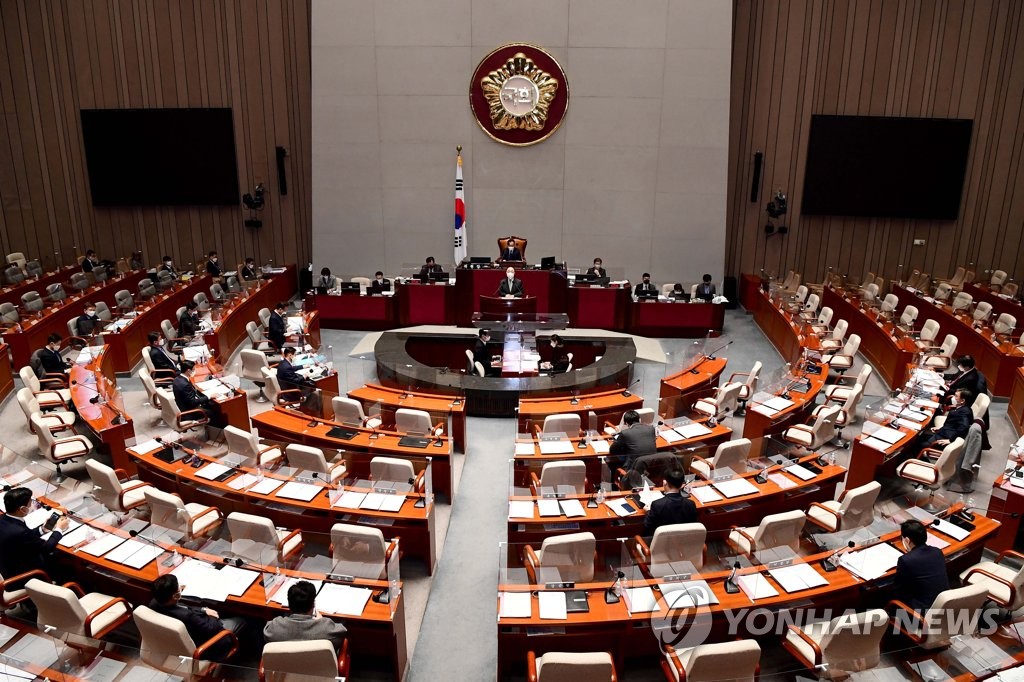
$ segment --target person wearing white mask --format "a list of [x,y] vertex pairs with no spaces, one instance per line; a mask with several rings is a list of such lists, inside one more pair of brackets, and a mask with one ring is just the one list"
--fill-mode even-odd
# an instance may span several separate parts
[[147,337],[149,345],[146,352],[148,352],[155,370],[164,370],[173,374],[162,373],[157,377],[153,379],[163,379],[173,377],[177,372],[178,363],[180,359],[166,350],[164,346],[165,341],[162,335],[155,331],[151,331]]
[[210,251],[208,255],[208,260],[206,264],[206,271],[212,278],[219,278],[221,275],[221,269],[218,263],[219,260],[217,251]]
[[[23,519],[38,508],[39,504],[33,499],[31,490],[26,487],[17,487],[9,490],[4,494],[5,515],[0,516],[0,570],[5,577],[13,577],[34,570],[49,570],[53,567],[49,559],[69,524],[67,517],[61,515],[54,524],[47,523],[41,528],[29,528]],[[42,533],[53,531],[45,541],[42,537]]]
[[382,271],[377,271],[375,274],[375,278],[373,282],[371,282],[370,293],[372,295],[380,295],[391,290],[391,281],[385,278]]
[[508,298],[518,298],[524,295],[523,281],[515,277],[516,272],[514,267],[509,266],[506,270],[506,276],[500,283],[497,290],[496,295]]
[[85,304],[83,314],[77,318],[75,326],[77,335],[83,337],[88,337],[92,335],[100,324],[96,312],[96,306],[94,302],[90,302]]

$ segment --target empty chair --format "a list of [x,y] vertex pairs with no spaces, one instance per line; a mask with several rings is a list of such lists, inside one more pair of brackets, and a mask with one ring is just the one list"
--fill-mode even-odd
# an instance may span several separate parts
[[112,315],[109,307],[104,301],[99,301],[95,303],[96,316],[100,320],[106,322],[112,320]]
[[32,429],[36,434],[40,454],[54,464],[56,469],[56,482],[64,478],[61,469],[62,464],[87,455],[93,451],[93,444],[84,436],[75,434],[72,430],[71,435],[65,435],[58,437],[46,426],[40,413],[35,413],[30,418]]
[[267,396],[271,402],[277,405],[296,405],[302,402],[305,397],[302,391],[298,389],[282,389],[276,375],[276,369],[267,367],[261,369]]
[[182,661],[189,661],[189,671],[193,677],[199,677],[210,673],[215,664],[202,658],[210,648],[226,640],[231,641],[231,647],[222,658],[228,659],[237,652],[238,642],[234,632],[224,629],[197,647],[187,630],[183,621],[160,613],[142,604],[134,610],[133,617],[141,638],[140,660],[149,665],[180,674],[186,672],[182,667]]
[[370,465],[371,479],[376,481],[409,482],[419,489],[423,473],[417,475],[411,461],[405,459],[380,456],[376,456],[371,459]]
[[30,388],[24,387],[17,391],[17,400],[25,416],[30,432],[34,432],[33,415],[39,415],[38,421],[45,427],[52,431],[60,431],[71,427],[75,422],[76,416],[74,412],[61,410],[53,410],[43,413],[38,401]]
[[937,352],[933,352],[926,356],[923,362],[924,366],[931,369],[941,370],[948,369],[951,364],[953,355],[958,344],[958,338],[952,334],[947,334]]
[[94,639],[102,639],[126,622],[130,616],[130,606],[125,599],[112,597],[101,593],[86,593],[75,583],[57,585],[34,578],[25,584],[29,597],[37,609],[37,625],[41,628],[52,627],[61,633]]
[[710,479],[714,470],[718,469],[729,469],[736,473],[741,474],[746,471],[746,464],[752,445],[752,441],[745,438],[739,438],[721,443],[717,446],[714,456],[709,460],[694,454],[690,464],[691,470],[706,479]]
[[768,515],[764,516],[756,528],[744,528],[733,526],[728,536],[728,541],[734,548],[743,553],[747,554],[771,548],[787,546],[796,553],[799,548],[800,536],[806,521],[806,514],[800,510],[791,511]]
[[154,525],[181,533],[185,540],[191,541],[196,538],[212,534],[222,523],[223,515],[217,508],[195,503],[184,503],[177,495],[151,487],[143,491],[147,503],[151,510],[151,521]]
[[165,319],[160,322],[161,331],[169,345],[181,341],[177,335],[177,331],[174,325],[171,321]]
[[834,315],[834,310],[830,307],[823,307],[814,321],[810,325],[811,331],[818,335],[824,335],[828,330]]
[[482,363],[475,361],[475,357],[471,349],[465,349],[465,354],[467,358],[467,365],[466,372],[470,374],[476,373],[480,377],[486,376],[486,371]]
[[336,679],[349,679],[350,656],[348,652],[349,640],[345,638],[340,652],[336,653],[331,640],[316,640],[269,642],[263,648],[258,675],[260,682],[309,682],[313,680],[321,680],[325,682]]
[[586,464],[581,460],[567,460],[544,463],[539,478],[535,472],[530,472],[531,480],[531,487],[534,495],[542,495],[541,488],[551,488],[557,491],[562,486],[570,487],[576,495],[585,495],[587,482],[586,475]]
[[877,481],[872,481],[859,487],[845,490],[834,500],[830,500],[822,503],[812,502],[806,513],[807,520],[828,532],[854,529],[869,525],[874,519],[874,505],[881,490],[881,484]]
[[917,490],[927,488],[931,491],[924,508],[930,511],[934,511],[930,506],[936,490],[954,475],[960,455],[964,447],[965,441],[959,437],[943,447],[941,451],[934,448],[926,448],[921,451],[917,458],[904,461],[897,468],[897,475],[914,483]]
[[357,400],[344,396],[336,396],[332,398],[332,405],[335,420],[343,423],[364,426],[368,428],[375,429],[381,426],[382,420],[378,417],[365,415],[362,404]]
[[114,469],[94,459],[86,460],[86,468],[93,485],[93,494],[106,508],[119,514],[123,514],[146,503],[145,494],[145,489],[150,487],[148,483],[129,479],[124,471]]
[[841,319],[836,322],[832,330],[831,334],[826,337],[821,339],[820,346],[823,352],[833,351],[843,346],[846,333],[848,329],[848,321]]
[[205,427],[209,420],[205,412],[199,408],[182,411],[178,406],[171,391],[158,387],[156,391],[160,401],[162,419],[168,427],[180,433],[199,428]]
[[370,286],[371,282],[370,277],[360,276],[351,277],[350,281],[354,283],[359,283],[361,290],[364,290]]
[[280,460],[284,455],[280,447],[273,445],[266,446],[260,442],[256,434],[250,431],[245,431],[229,424],[223,431],[229,452],[236,453],[253,460],[256,466],[263,467],[269,466]]
[[174,274],[166,270],[159,270],[157,273],[157,279],[156,286],[162,289],[167,289],[174,285],[176,278]]
[[744,416],[747,402],[757,390],[757,385],[759,374],[762,368],[762,362],[757,360],[749,373],[733,373],[730,377],[728,383],[735,382],[739,377],[743,377],[744,379],[737,398],[737,407],[734,412],[735,416]]
[[870,305],[877,302],[879,291],[878,285],[872,282],[865,287],[863,291],[863,300]]
[[864,363],[856,377],[844,376],[839,377],[835,384],[825,387],[824,392],[827,401],[839,402],[847,400],[852,390],[855,385],[865,386],[873,371],[872,365]]
[[668,680],[684,680],[688,682],[715,682],[728,679],[732,682],[753,682],[758,678],[761,649],[755,640],[747,639],[720,643],[702,644],[695,647],[677,651],[670,645],[663,645],[663,656],[662,667]]
[[275,344],[263,335],[259,327],[254,321],[250,321],[245,326],[246,332],[251,344],[252,350],[256,350],[268,355],[275,355],[279,353],[279,350]]
[[703,568],[707,530],[702,523],[684,523],[660,526],[656,529],[649,547],[642,536],[636,536],[635,540],[639,563],[646,567],[648,574],[653,577],[662,577],[679,573],[678,562],[689,562],[697,570]]
[[891,293],[884,296],[880,306],[880,312],[885,315],[891,316],[899,304],[899,298],[894,294]]
[[6,576],[0,575],[0,611],[5,611],[29,599],[28,592],[24,586],[27,581],[33,578],[37,578],[45,582],[51,582],[49,576],[42,570],[36,569],[18,575]]
[[37,260],[32,260],[25,263],[25,270],[27,277],[38,279],[44,273],[41,263]]
[[1018,283],[1012,281],[1012,280],[1003,285],[1000,295],[1007,298],[1016,298],[1018,291]]
[[715,420],[723,419],[729,413],[736,410],[738,404],[739,396],[744,384],[737,382],[728,382],[723,386],[716,388],[714,397],[698,399],[693,405],[693,409],[697,412]]
[[232,293],[238,293],[242,290],[237,275],[230,275],[225,278],[224,285],[227,292]]
[[542,434],[564,433],[572,437],[581,433],[581,417],[577,414],[558,414],[554,415],[549,415],[545,417],[541,431]]
[[301,470],[313,472],[324,476],[326,480],[332,483],[343,476],[346,472],[345,461],[328,463],[322,450],[315,447],[292,443],[286,446],[285,455],[290,466]]
[[[84,273],[80,272],[71,274],[69,282],[72,289],[76,291],[82,291],[90,286],[89,276]],[[47,287],[47,291],[51,294],[51,300],[63,300],[66,296],[66,292],[62,298],[55,297],[50,288],[58,286],[54,284]],[[63,285],[60,290],[63,294]]]
[[269,369],[269,364],[266,355],[258,350],[247,349],[243,349],[239,352],[242,364],[241,377],[253,382],[259,388],[259,392],[256,402],[265,402],[267,399],[264,391],[265,387],[265,382],[262,370]]
[[946,281],[953,288],[959,289],[964,283],[966,275],[966,269],[962,266],[958,266],[953,276]]
[[[66,300],[67,294],[62,284],[58,282],[47,286],[46,289],[47,295],[47,299],[52,302],[57,302]],[[85,274],[83,273],[75,273],[78,274]]]
[[0,324],[7,325],[12,325],[18,323],[20,320],[20,315],[16,306],[13,303],[5,302],[0,304]]
[[528,679],[532,682],[570,682],[586,680],[588,682],[615,682],[617,678],[613,660],[609,652],[548,652],[538,658],[534,651],[529,651],[527,657],[527,669]]
[[14,265],[8,265],[4,270],[4,278],[7,283],[13,285],[17,285],[25,281],[26,276],[20,268]]
[[236,555],[258,565],[267,566],[286,563],[300,552],[304,545],[301,530],[278,529],[269,518],[240,512],[232,512],[226,517],[228,529],[231,539],[231,552]]
[[1002,340],[1006,340],[1013,335],[1017,322],[1016,317],[1007,313],[1002,313],[997,318],[993,326],[993,333]]
[[833,438],[835,434],[834,423],[841,410],[839,405],[830,405],[819,411],[810,425],[804,424],[796,424],[786,429],[783,433],[783,439],[788,442],[796,444],[810,450],[816,450]]
[[145,300],[154,297],[156,294],[156,288],[154,282],[147,278],[143,278],[138,285],[138,294],[141,299]]
[[1003,270],[993,270],[989,284],[990,288],[997,290],[1004,284],[1007,278],[1007,272]]
[[396,420],[396,429],[398,432],[415,434],[431,434],[439,437],[444,431],[444,423],[440,421],[437,425],[432,425],[429,413],[423,410],[419,410],[404,408],[400,408],[395,412]]
[[209,288],[211,298],[215,301],[222,302],[228,297],[223,286],[219,283],[215,282]]
[[161,398],[157,390],[157,385],[150,374],[148,369],[144,367],[139,369],[139,378],[144,388],[146,394],[146,398],[150,406],[162,413]]
[[39,293],[34,291],[30,291],[21,296],[22,307],[26,312],[33,313],[42,311],[45,306],[45,302]]
[[68,409],[71,402],[71,394],[69,389],[63,388],[64,384],[59,380],[40,380],[31,366],[24,366],[19,371],[19,375],[25,387],[29,388],[37,400],[42,410],[48,410],[58,408]]
[[385,541],[382,531],[377,528],[335,522],[331,529],[331,551],[334,564],[333,571],[345,575],[374,580],[386,577],[387,565],[399,544],[394,541]]
[[973,302],[973,297],[969,294],[965,292],[960,292],[955,297],[952,302],[951,306],[954,313],[967,311]]
[[981,585],[985,587],[989,598],[1001,608],[1013,612],[1024,606],[1024,564],[1019,568],[1004,565],[1003,561],[1008,557],[1019,563],[1024,562],[1024,554],[1011,549],[1002,551],[994,561],[983,561],[962,572],[960,576],[961,582],[968,585]]
[[263,329],[267,329],[269,325],[269,321],[271,316],[271,312],[269,308],[263,307],[258,312],[258,316],[259,322]]
[[801,309],[807,298],[809,293],[808,288],[802,284],[796,287],[794,298],[798,304],[799,302]]
[[918,336],[917,344],[920,349],[925,350],[935,346],[936,339],[940,329],[939,323],[933,319],[925,321]]
[[529,544],[524,549],[524,562],[531,584],[537,584],[553,581],[592,582],[594,578],[594,569],[596,542],[594,535],[588,531],[545,538],[540,549],[535,551]]
[[210,303],[208,298],[204,292],[199,292],[194,295],[193,299],[197,306],[200,313],[204,313],[210,311]]
[[[836,431],[832,443],[841,448],[849,447],[849,442],[842,439],[842,432],[843,428],[856,422],[856,409],[862,397],[864,388],[862,384],[855,384],[851,389],[844,400],[836,401],[841,409],[835,418],[834,423]],[[830,408],[826,403],[815,408],[811,415],[816,417],[822,411]]]
[[802,626],[790,625],[782,644],[797,660],[804,667],[810,670],[822,671],[828,678],[846,677],[846,673],[866,670],[877,666],[880,661],[880,641],[889,624],[889,616],[884,609],[874,609],[865,612],[838,616],[830,621],[811,623]]
[[27,260],[23,252],[14,252],[6,256],[6,261],[8,264],[12,264],[21,269],[25,268]]
[[940,283],[936,288],[933,297],[936,301],[941,302],[948,300],[953,290],[949,284],[945,283]]
[[991,304],[986,301],[979,301],[976,306],[974,311],[972,317],[977,326],[979,326],[987,321],[991,316],[993,308]]
[[908,305],[905,308],[898,321],[898,326],[909,329],[914,325],[919,314],[919,310],[916,306]]
[[800,313],[801,318],[808,321],[813,320],[818,315],[820,304],[820,296],[815,293],[809,295],[803,309]]
[[794,270],[790,270],[787,275],[782,284],[782,288],[791,291],[795,291],[800,285],[802,277],[801,273],[797,272]]
[[130,312],[134,307],[134,298],[128,290],[124,289],[115,292],[115,304],[119,311],[126,312]]
[[93,280],[98,283],[106,281],[109,277],[109,275],[107,267],[103,265],[95,265],[91,273]]
[[852,367],[861,342],[861,337],[857,334],[851,334],[840,352],[832,354],[827,354],[822,357],[822,361],[832,369],[842,374]]
[[923,613],[919,613],[899,600],[890,601],[890,606],[895,608],[893,619],[897,631],[903,632],[919,647],[929,650],[948,646],[955,635],[972,635],[978,628],[980,611],[988,595],[988,588],[980,583],[943,591],[939,594],[930,608]]

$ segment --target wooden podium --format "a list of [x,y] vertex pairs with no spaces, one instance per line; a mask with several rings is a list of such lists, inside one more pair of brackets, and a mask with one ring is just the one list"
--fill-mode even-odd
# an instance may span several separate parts
[[480,295],[479,300],[479,311],[488,318],[503,319],[510,314],[535,314],[537,310],[537,296],[526,296],[519,298],[508,298]]

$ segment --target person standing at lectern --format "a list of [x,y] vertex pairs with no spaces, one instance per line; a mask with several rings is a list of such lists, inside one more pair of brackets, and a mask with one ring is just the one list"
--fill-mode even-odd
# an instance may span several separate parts
[[651,278],[650,273],[643,273],[642,282],[637,284],[633,295],[638,298],[647,296],[656,295],[657,290],[655,284],[651,282]]
[[509,266],[506,270],[506,276],[499,284],[496,295],[508,298],[518,298],[524,295],[523,281],[515,277],[515,268]]
[[516,247],[516,243],[513,238],[509,238],[506,243],[506,247],[502,253],[501,260],[506,261],[522,261],[523,259],[520,250]]

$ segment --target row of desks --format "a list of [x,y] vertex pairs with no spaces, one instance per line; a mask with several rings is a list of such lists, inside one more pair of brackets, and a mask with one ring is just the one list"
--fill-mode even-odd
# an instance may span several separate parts
[[52,284],[60,283],[66,286],[72,274],[82,271],[79,265],[71,265],[47,272],[38,278],[29,278],[17,285],[6,284],[0,288],[0,303],[11,303],[17,306],[21,306],[21,300],[24,295],[31,292],[35,292],[45,297],[46,293],[46,288]]

